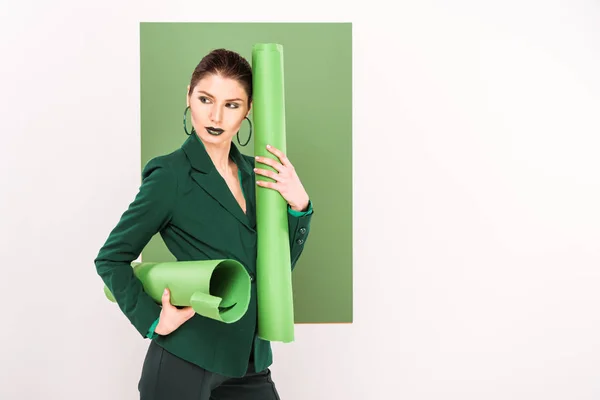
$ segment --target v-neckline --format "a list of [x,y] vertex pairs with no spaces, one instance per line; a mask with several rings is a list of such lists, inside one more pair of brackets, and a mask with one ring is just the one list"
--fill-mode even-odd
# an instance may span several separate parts
[[[233,163],[237,169],[238,180],[244,201],[246,204],[246,210],[243,209],[228,183],[226,178],[219,172],[213,162],[211,161],[210,156],[206,150],[206,147],[198,135],[194,135],[185,143],[187,144],[198,143],[202,149],[202,155],[205,161],[203,161],[204,165],[196,165],[197,168],[202,171],[207,171],[211,169],[218,175],[227,189],[227,191],[244,217],[250,218],[249,211],[249,204],[246,191],[244,191],[244,183],[242,179],[242,170],[239,163],[244,163],[245,161],[237,148],[233,142],[231,144],[231,148],[229,151],[229,158]],[[191,156],[190,159],[195,161],[195,157]],[[188,149],[190,146],[186,146]]]

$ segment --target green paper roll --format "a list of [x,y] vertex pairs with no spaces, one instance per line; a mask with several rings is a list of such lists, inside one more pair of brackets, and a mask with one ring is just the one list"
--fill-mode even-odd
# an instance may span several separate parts
[[[258,336],[264,340],[286,342],[294,341],[294,318],[290,251],[287,212],[287,203],[280,193],[275,190],[258,186],[256,190],[257,248],[257,290],[258,312]],[[266,148],[267,143],[286,153],[286,140],[284,94],[283,48],[280,44],[262,43],[254,45],[252,53],[253,79],[253,121],[255,137],[254,141],[255,155],[277,159]],[[273,170],[272,167],[257,162],[257,167]],[[256,180],[272,180],[257,174]]]
[[[191,306],[197,314],[226,323],[232,323],[238,321],[246,312],[249,305],[251,293],[251,281],[248,273],[241,263],[234,260],[177,261],[154,263],[149,262],[137,263],[132,263],[134,274],[141,282],[146,293],[158,303],[162,302],[162,295],[165,288],[171,290],[170,303],[176,306]],[[105,284],[104,290],[106,297],[111,301],[115,302],[113,295]]]

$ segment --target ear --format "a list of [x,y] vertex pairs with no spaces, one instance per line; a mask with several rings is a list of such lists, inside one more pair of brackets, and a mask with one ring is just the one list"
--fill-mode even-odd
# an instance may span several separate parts
[[190,85],[187,86],[186,95],[186,104],[189,108],[190,103],[189,105],[189,97],[190,97],[189,95]]
[[250,118],[248,117],[250,116],[252,109],[252,101],[250,101],[248,111],[246,117]]

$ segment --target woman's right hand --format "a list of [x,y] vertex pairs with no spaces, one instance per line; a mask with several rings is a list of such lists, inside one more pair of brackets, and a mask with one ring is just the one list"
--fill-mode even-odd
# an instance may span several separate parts
[[155,333],[163,336],[171,333],[177,329],[189,319],[194,316],[195,312],[191,307],[177,308],[170,303],[170,293],[169,289],[165,289],[162,296],[162,309],[159,318],[159,322],[155,329]]

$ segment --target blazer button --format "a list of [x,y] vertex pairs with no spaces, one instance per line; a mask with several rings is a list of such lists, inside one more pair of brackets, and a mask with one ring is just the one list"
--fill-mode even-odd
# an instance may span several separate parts
[[251,282],[254,282],[255,280],[255,276],[254,274],[250,274],[250,278]]
[[304,240],[302,239],[298,239],[297,242],[298,245],[302,245],[304,242]]
[[302,227],[304,228],[302,228],[299,230],[300,234],[305,234],[306,232],[306,228]]

